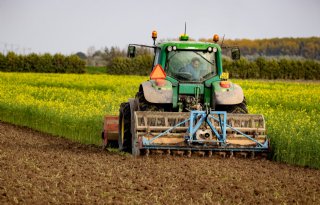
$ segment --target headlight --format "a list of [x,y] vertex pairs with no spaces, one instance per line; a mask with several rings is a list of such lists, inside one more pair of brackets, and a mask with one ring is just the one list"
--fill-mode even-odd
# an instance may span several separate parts
[[213,52],[217,52],[217,48],[215,46],[213,49]]

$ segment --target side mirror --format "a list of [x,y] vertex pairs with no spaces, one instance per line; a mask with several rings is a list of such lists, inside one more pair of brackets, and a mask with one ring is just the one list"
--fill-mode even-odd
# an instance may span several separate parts
[[129,45],[127,55],[129,58],[134,58],[136,54],[136,47],[131,45]]
[[231,48],[231,56],[233,60],[239,60],[240,58],[240,49],[238,47],[235,47]]

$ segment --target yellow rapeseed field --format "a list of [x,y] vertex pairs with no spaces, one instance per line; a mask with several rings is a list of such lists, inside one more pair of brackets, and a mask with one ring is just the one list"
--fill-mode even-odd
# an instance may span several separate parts
[[[149,77],[133,76],[123,76],[79,74],[45,74],[23,73],[0,73],[0,120],[33,128],[45,132],[90,144],[101,144],[100,135],[105,114],[117,115],[120,103],[135,95],[141,82],[145,81]],[[270,136],[275,160],[301,165],[320,168],[320,82],[294,82],[247,80],[233,80],[242,86],[248,102],[249,113],[264,114],[267,124],[268,136]]]

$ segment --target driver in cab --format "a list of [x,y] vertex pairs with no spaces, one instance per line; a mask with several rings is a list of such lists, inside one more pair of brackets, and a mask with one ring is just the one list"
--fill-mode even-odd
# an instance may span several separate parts
[[190,65],[189,63],[182,71],[185,72],[187,72],[191,74],[192,75],[192,79],[191,80],[199,81],[201,77],[201,72],[203,72],[201,68],[200,59],[196,57],[192,58]]

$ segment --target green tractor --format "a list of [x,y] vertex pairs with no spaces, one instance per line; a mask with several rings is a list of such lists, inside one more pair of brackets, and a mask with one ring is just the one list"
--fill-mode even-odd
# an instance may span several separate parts
[[[211,156],[215,153],[225,156],[232,156],[240,154],[241,156],[254,155],[268,152],[269,146],[269,141],[266,135],[265,121],[262,115],[248,114],[245,97],[241,87],[229,81],[228,73],[223,72],[221,47],[217,43],[219,39],[218,35],[214,35],[213,42],[201,42],[189,41],[187,34],[180,35],[180,41],[172,41],[155,44],[157,34],[154,30],[152,37],[154,41],[154,46],[130,44],[128,48],[128,57],[135,57],[137,46],[150,47],[154,49],[154,54],[153,68],[150,75],[150,80],[142,83],[135,97],[121,104],[119,117],[109,116],[105,118],[105,126],[103,134],[104,144],[106,145],[108,141],[117,139],[120,150],[131,153],[135,156],[156,153],[190,156],[195,153],[203,155]],[[240,58],[240,51],[238,47],[223,47],[231,50],[232,59],[236,60]]]

